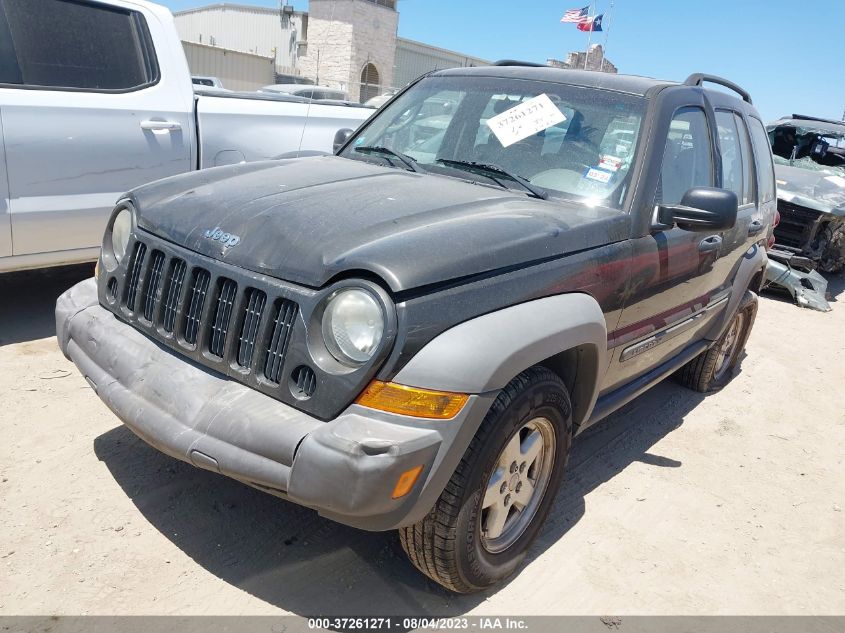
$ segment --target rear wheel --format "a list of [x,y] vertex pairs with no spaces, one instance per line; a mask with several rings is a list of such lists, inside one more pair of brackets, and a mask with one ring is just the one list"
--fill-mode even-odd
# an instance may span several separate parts
[[521,373],[499,394],[445,489],[428,515],[415,525],[400,529],[400,541],[413,564],[424,574],[450,590],[465,593],[481,590],[507,577],[516,570],[541,527],[561,482],[572,436],[571,404],[568,392],[557,375],[545,368],[535,367]]
[[681,368],[678,373],[678,380],[685,386],[696,391],[703,392],[717,391],[725,386],[732,378],[756,317],[757,307],[757,296],[753,291],[747,290],[727,329],[714,345]]

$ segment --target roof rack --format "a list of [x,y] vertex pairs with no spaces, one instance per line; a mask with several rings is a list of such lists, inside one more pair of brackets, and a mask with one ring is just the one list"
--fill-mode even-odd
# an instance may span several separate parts
[[524,61],[506,59],[497,61],[492,64],[494,66],[511,66],[534,67],[546,67],[546,64]]
[[691,75],[684,81],[684,85],[691,86],[700,86],[705,82],[721,85],[734,91],[740,95],[745,102],[752,104],[751,96],[748,92],[733,82],[723,78],[714,75],[710,75],[702,73],[696,73]]

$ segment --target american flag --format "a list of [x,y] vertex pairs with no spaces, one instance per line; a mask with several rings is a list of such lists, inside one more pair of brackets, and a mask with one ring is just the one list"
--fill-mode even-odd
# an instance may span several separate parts
[[589,19],[589,6],[578,9],[573,9],[567,10],[561,20],[562,23],[580,23]]

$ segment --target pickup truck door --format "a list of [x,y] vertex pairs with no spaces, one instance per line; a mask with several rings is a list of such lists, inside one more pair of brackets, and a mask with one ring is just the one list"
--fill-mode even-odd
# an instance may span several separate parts
[[0,110],[0,257],[9,256],[12,254],[11,232],[11,225],[9,207],[9,197],[4,146],[3,141],[3,127],[2,110]]
[[[655,228],[646,236],[633,240],[631,283],[617,329],[608,335],[608,344],[614,351],[605,383],[605,392],[645,373],[676,354],[693,341],[701,338],[714,317],[724,310],[731,288],[728,268],[740,259],[728,256],[735,250],[734,230],[713,234],[688,231],[673,227],[668,229]],[[713,112],[702,96],[702,102],[676,107],[667,132],[656,137],[663,148],[662,164],[653,203],[677,204],[688,189],[698,186],[716,186],[721,180],[717,175],[718,157]],[[651,213],[653,205],[646,210]]]
[[0,64],[0,101],[2,105],[14,255],[80,250],[99,246],[106,222],[117,198],[131,188],[153,180],[191,170],[194,163],[193,95],[186,62],[170,50],[175,32],[167,20],[170,15],[138,4],[114,0],[107,3],[82,0],[0,0],[0,29],[7,27],[12,43]]

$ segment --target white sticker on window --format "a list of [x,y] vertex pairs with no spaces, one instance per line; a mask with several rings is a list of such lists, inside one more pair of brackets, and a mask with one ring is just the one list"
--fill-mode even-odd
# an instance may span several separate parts
[[609,171],[614,172],[618,171],[622,166],[623,162],[621,158],[615,156],[609,155],[602,155],[600,158],[599,168]]
[[566,116],[562,113],[546,94],[541,94],[487,120],[487,124],[491,129],[504,148],[513,144],[566,120]]
[[610,180],[614,173],[601,169],[593,168],[589,168],[584,175],[584,178],[607,184]]

